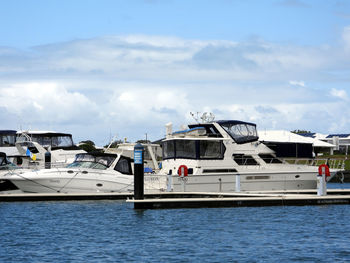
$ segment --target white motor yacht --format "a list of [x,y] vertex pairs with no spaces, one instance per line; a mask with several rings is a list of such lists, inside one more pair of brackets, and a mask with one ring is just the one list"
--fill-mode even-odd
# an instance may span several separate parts
[[[188,129],[173,133],[171,127],[167,126],[167,137],[162,141],[163,155],[162,168],[159,173],[171,175],[173,191],[206,192],[262,191],[279,190],[317,189],[317,181],[318,167],[305,165],[293,165],[276,158],[274,151],[258,141],[256,125],[252,123],[234,120],[222,120],[189,125]],[[180,176],[179,168],[185,166],[187,174]],[[331,170],[331,175],[335,174],[337,170]],[[236,186],[236,181],[241,183]]]
[[[109,153],[84,153],[77,154],[74,162],[65,168],[56,168],[39,170],[18,175],[14,174],[7,175],[6,178],[24,192],[47,193],[53,192],[74,193],[114,192],[123,193],[133,192],[134,188],[133,168],[132,159],[119,154]],[[153,193],[166,189],[166,177],[149,174],[145,176],[145,192]]]

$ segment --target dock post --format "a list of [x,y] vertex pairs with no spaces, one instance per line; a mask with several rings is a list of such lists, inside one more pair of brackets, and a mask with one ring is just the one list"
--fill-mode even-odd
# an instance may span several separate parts
[[240,174],[236,174],[236,190],[235,188],[236,192],[240,192],[241,191],[240,187],[241,188],[240,178]]
[[323,196],[327,195],[326,178],[326,167],[324,166],[320,166],[319,172],[317,178],[317,186],[318,184],[317,195],[319,196]]
[[45,162],[44,167],[45,165],[45,169],[51,169],[51,154],[48,150],[47,152],[45,152],[44,158]]
[[167,174],[167,192],[171,192],[172,190],[172,174],[168,173],[170,174]]
[[137,200],[143,200],[144,198],[144,161],[143,163],[144,157],[144,147],[139,143],[134,146],[134,199]]

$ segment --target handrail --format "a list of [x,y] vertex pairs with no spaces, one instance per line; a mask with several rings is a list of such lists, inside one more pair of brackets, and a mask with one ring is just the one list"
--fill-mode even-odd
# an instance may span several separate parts
[[345,160],[347,159],[339,158],[283,158],[284,161],[291,164],[304,165],[318,166],[322,164],[326,164],[332,169],[344,169],[345,167]]

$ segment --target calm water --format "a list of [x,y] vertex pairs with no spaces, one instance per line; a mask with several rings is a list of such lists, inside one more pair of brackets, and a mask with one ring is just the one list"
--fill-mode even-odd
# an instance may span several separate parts
[[32,202],[0,203],[0,262],[350,262],[350,206],[344,205],[289,207],[185,209],[135,211],[130,204],[114,201],[88,201],[84,202]]

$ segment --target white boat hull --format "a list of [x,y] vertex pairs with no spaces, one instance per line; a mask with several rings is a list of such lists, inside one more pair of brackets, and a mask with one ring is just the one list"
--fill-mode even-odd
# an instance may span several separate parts
[[[67,170],[63,171],[59,171],[55,169],[51,170],[27,173],[20,175],[12,175],[7,178],[23,192],[40,193],[55,193],[59,192],[64,193],[85,193],[104,192],[127,193],[133,192],[134,188],[134,184],[133,183],[134,179],[133,175],[127,175],[104,172],[91,172],[88,174],[80,172],[71,173],[67,173]],[[145,192],[156,192],[163,191],[166,187],[166,177],[153,176],[145,175]]]
[[[288,172],[279,173],[266,173],[262,172],[258,173],[240,173],[240,191],[269,191],[316,189],[317,187],[317,173],[309,171],[311,172],[287,173]],[[187,192],[233,192],[237,191],[236,186],[236,178],[237,174],[220,174],[210,175],[206,174],[194,175],[190,175],[182,178],[177,175],[172,176],[173,186],[173,191],[177,191],[181,192],[185,190]]]

